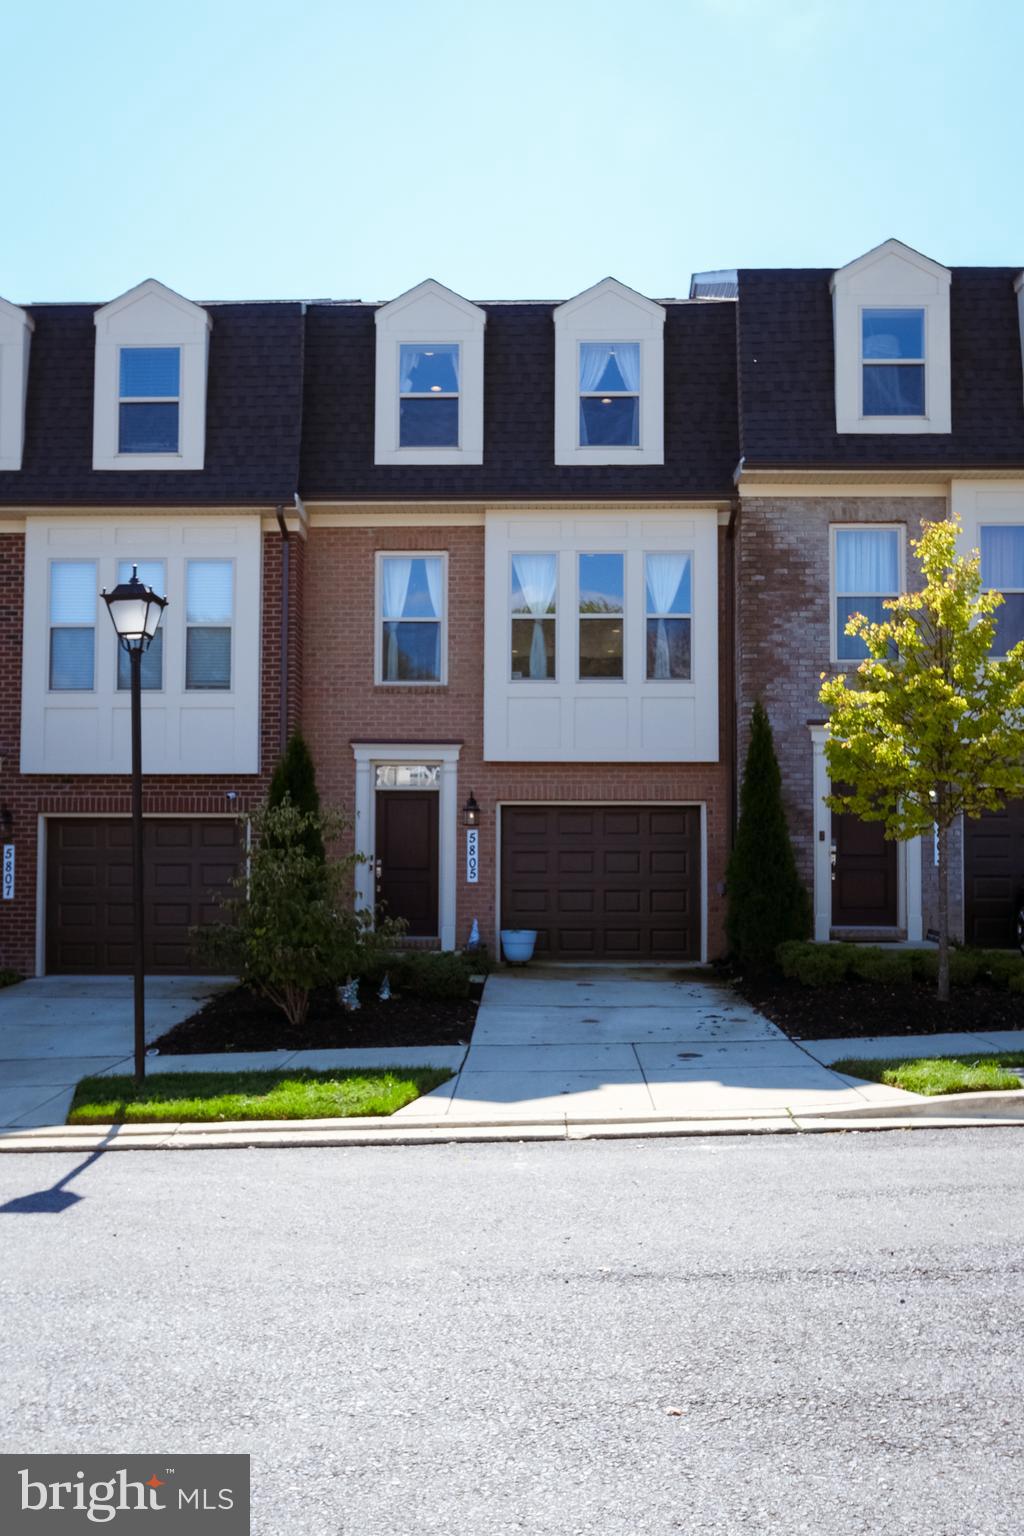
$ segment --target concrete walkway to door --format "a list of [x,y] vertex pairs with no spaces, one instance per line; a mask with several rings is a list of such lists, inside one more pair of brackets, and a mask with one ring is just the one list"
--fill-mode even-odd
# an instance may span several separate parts
[[877,1103],[905,1102],[911,1095],[843,1077],[821,1063],[724,984],[682,968],[532,967],[522,971],[505,970],[488,978],[469,1050],[457,1079],[398,1112],[403,1118],[435,1112],[446,1098],[449,1118],[467,1121],[521,1120],[638,1121],[659,1116],[693,1119],[776,1116]]

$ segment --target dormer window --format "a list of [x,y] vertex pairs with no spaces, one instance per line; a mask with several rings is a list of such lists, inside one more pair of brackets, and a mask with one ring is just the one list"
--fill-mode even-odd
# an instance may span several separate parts
[[457,343],[435,344],[404,344],[400,346],[399,444],[401,448],[459,448],[459,396],[460,348]]
[[121,453],[177,453],[179,445],[180,348],[123,347],[120,351],[119,437],[117,450]]
[[921,308],[863,309],[862,318],[863,416],[925,416],[925,310]]
[[890,240],[832,274],[831,286],[833,301],[836,430],[840,434],[947,434],[951,431],[950,298],[951,272],[896,240]]
[[483,359],[486,312],[435,281],[429,279],[376,311],[375,454],[376,465],[480,465],[483,461]]
[[94,393],[93,469],[107,471],[200,470],[204,467],[208,342],[212,323],[209,313],[154,280],[148,280],[97,311]]
[[664,395],[663,368],[665,309],[610,277],[555,308],[555,426],[554,459],[558,465],[627,465],[664,463]]
[[610,445],[637,447],[640,441],[640,420],[641,348],[639,342],[582,342],[579,351],[579,381],[580,395],[579,446]]

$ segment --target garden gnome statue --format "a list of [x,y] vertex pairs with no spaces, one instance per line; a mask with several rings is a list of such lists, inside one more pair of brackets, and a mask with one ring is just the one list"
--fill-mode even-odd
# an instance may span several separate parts
[[474,916],[468,941],[467,948],[471,950],[478,948],[480,944],[480,933],[477,919]]
[[358,978],[350,978],[347,983],[339,987],[338,992],[340,1003],[346,1011],[357,1011],[361,1006],[358,997]]
[[389,978],[389,974],[385,973],[381,982],[378,994],[379,1000],[384,1001],[390,1000],[391,996],[391,990]]

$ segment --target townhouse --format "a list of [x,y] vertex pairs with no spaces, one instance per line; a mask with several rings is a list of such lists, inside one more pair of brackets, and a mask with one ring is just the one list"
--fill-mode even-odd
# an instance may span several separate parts
[[[351,814],[358,900],[405,917],[411,943],[449,948],[465,943],[474,919],[492,946],[500,927],[536,928],[540,955],[566,961],[698,961],[724,952],[724,877],[749,710],[761,696],[773,722],[798,860],[814,897],[816,936],[919,938],[934,922],[932,848],[885,844],[875,827],[828,815],[819,674],[857,660],[844,617],[878,607],[909,578],[910,541],[922,520],[958,510],[989,582],[1009,594],[999,632],[1009,643],[1024,633],[1024,407],[1018,277],[1014,269],[946,269],[893,240],[840,269],[704,274],[685,300],[651,300],[609,278],[564,303],[474,303],[429,280],[388,303],[194,304],[152,280],[105,305],[0,306],[0,840],[8,851],[0,921],[0,964],[31,973],[124,971],[131,962],[127,683],[99,594],[133,565],[171,599],[143,677],[148,969],[188,970],[187,927],[209,918],[241,855],[238,816],[259,798],[288,731],[300,723],[314,752],[322,795]],[[959,841],[958,923],[970,939],[1003,943],[1024,847],[1024,811],[972,823]]]

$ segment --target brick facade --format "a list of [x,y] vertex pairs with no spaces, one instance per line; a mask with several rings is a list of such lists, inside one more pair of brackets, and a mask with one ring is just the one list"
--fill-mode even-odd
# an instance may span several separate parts
[[[45,814],[127,815],[130,810],[129,776],[21,775],[19,770],[24,569],[24,535],[3,532],[0,543],[0,802],[11,810],[16,858],[16,897],[0,908],[0,965],[32,975],[36,964],[36,922],[38,819]],[[231,777],[190,775],[144,778],[144,815],[187,814],[231,814],[244,811],[262,797],[280,746],[281,538],[266,532],[262,540],[261,772]],[[303,573],[302,539],[291,537],[291,608],[288,718],[294,725],[301,709],[301,600]],[[108,622],[101,611],[96,622]]]
[[[742,769],[753,705],[760,698],[771,720],[782,777],[783,794],[799,867],[809,890],[813,888],[813,798],[810,723],[825,718],[818,697],[822,673],[844,670],[830,661],[830,525],[846,523],[886,523],[906,526],[907,579],[912,583],[914,566],[910,544],[924,521],[941,520],[948,514],[945,499],[929,497],[744,497],[739,519],[736,574],[736,620],[739,639],[736,658],[737,760]],[[963,932],[961,837],[951,838],[950,886],[953,932]],[[936,879],[931,847],[922,847],[922,890],[925,928],[936,924]]]
[[[724,902],[722,893],[730,834],[730,769],[731,661],[728,642],[729,554],[725,530],[720,530],[720,761],[713,764],[496,763],[483,761],[484,594],[484,530],[482,526],[403,526],[312,528],[309,538],[305,583],[307,679],[304,695],[304,724],[315,759],[322,798],[352,813],[356,780],[352,742],[460,743],[458,805],[473,791],[481,807],[480,842],[481,877],[478,885],[465,884],[464,860],[458,866],[456,941],[464,943],[474,916],[487,943],[494,945],[497,803],[512,801],[692,801],[706,804],[708,953],[715,958],[724,948]],[[401,688],[374,684],[375,555],[378,550],[448,551],[448,684],[443,687]]]

